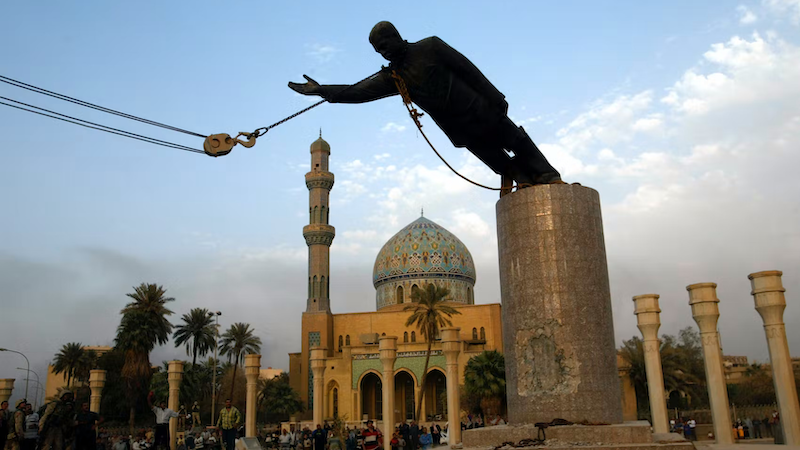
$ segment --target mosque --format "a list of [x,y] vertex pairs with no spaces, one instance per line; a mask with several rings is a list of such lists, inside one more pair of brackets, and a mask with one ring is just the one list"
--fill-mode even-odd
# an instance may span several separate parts
[[[321,138],[311,144],[311,171],[304,176],[309,190],[309,223],[302,231],[309,249],[307,310],[302,314],[302,347],[300,352],[289,354],[289,373],[291,385],[300,395],[306,409],[298,419],[309,420],[314,416],[326,419],[340,417],[350,421],[369,419],[383,422],[383,372],[379,343],[380,336],[397,336],[397,346],[393,384],[394,424],[412,419],[417,399],[425,391],[421,417],[427,420],[447,420],[446,360],[440,336],[434,339],[425,386],[421,385],[428,344],[416,328],[404,326],[410,312],[403,312],[415,291],[432,284],[449,288],[451,295],[449,302],[462,314],[451,316],[453,327],[459,327],[458,384],[463,384],[464,369],[469,359],[487,350],[503,351],[500,303],[475,305],[474,288],[477,277],[474,262],[468,249],[458,238],[440,225],[424,217],[420,217],[400,230],[385,244],[376,257],[373,272],[373,283],[376,290],[376,312],[334,314],[331,309],[329,251],[336,231],[329,223],[329,195],[334,183],[334,175],[329,170],[330,145]],[[319,374],[324,367],[323,379],[314,381],[314,363]],[[321,395],[314,389],[323,389]]]

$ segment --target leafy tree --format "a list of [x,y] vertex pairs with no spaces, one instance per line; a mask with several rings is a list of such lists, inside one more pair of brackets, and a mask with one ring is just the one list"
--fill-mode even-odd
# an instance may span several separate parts
[[65,372],[67,379],[67,386],[71,385],[71,381],[75,376],[77,371],[80,371],[81,366],[85,361],[85,352],[81,343],[73,342],[63,345],[60,351],[54,356],[53,372],[57,375]]
[[432,342],[439,334],[440,328],[453,325],[449,318],[461,312],[445,303],[449,294],[449,289],[431,283],[425,289],[413,290],[411,297],[412,303],[403,309],[411,313],[405,324],[406,328],[415,324],[421,335],[427,342],[427,351],[421,384],[423,388],[419,397],[415,417],[419,417],[425,392],[425,385],[431,352]]
[[490,413],[500,414],[502,406],[502,402],[506,396],[506,385],[504,357],[502,353],[494,350],[483,352],[471,358],[466,365],[464,373],[464,388],[467,393],[474,395],[480,399],[480,406],[485,416]]
[[254,335],[254,329],[250,328],[249,324],[240,322],[232,324],[228,330],[222,336],[220,342],[220,354],[228,356],[228,361],[234,363],[233,368],[234,369],[230,392],[230,396],[233,396],[238,366],[243,363],[245,354],[256,354],[260,352],[260,347],[262,343],[260,338]]
[[258,408],[265,410],[265,421],[269,423],[285,421],[289,419],[291,415],[297,412],[303,412],[304,408],[299,394],[289,385],[289,374],[283,373],[276,377],[268,380],[259,380]]
[[211,316],[209,316],[209,310],[205,308],[193,308],[188,314],[184,314],[181,319],[184,323],[175,327],[176,330],[173,336],[176,348],[185,344],[187,355],[192,355],[192,365],[196,365],[197,355],[204,356],[214,347],[216,339],[215,327]]
[[126,392],[130,409],[129,425],[131,434],[133,434],[137,402],[143,397],[145,390],[149,387],[152,371],[149,359],[149,354],[157,344],[163,345],[168,341],[173,326],[165,317],[174,313],[165,306],[176,299],[166,296],[166,291],[161,285],[141,283],[138,287],[134,287],[134,292],[125,294],[133,300],[120,311],[123,316],[117,331],[116,346],[125,353],[125,361],[121,374],[126,386]]

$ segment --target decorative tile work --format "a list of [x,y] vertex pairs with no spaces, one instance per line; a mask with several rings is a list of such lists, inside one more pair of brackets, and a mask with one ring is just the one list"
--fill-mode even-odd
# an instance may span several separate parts
[[314,386],[314,378],[310,363],[310,348],[321,345],[321,339],[320,332],[308,332],[309,351],[308,372],[309,373],[308,380],[308,409],[311,410],[313,409]]
[[420,274],[434,275],[466,280],[474,284],[476,275],[472,256],[464,244],[454,235],[439,225],[424,217],[421,217],[402,229],[385,244],[377,256],[373,272],[373,281],[376,288],[383,283]]
[[[352,388],[357,391],[359,380],[363,374],[369,370],[374,370],[381,374],[382,370],[382,365],[379,358],[368,358],[366,359],[354,359],[352,362]],[[395,371],[402,368],[408,370],[413,373],[417,380],[417,384],[421,380],[425,363],[425,356],[399,357],[396,359],[394,367]],[[442,354],[436,355],[434,351],[429,362],[429,370],[434,367],[439,369],[445,374],[446,358]]]

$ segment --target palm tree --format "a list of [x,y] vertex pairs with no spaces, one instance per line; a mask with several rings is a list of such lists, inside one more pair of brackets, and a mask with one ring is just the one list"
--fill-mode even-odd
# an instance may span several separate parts
[[419,418],[425,391],[425,385],[431,352],[432,341],[439,335],[439,328],[453,325],[449,318],[453,315],[461,313],[445,303],[449,294],[449,289],[429,283],[426,289],[413,290],[411,297],[413,303],[405,307],[404,311],[410,311],[411,313],[404,326],[409,327],[415,324],[421,335],[427,342],[427,351],[421,384],[422,388],[417,407],[415,418]]
[[121,310],[123,316],[117,331],[116,346],[125,353],[125,362],[121,371],[121,375],[125,383],[130,410],[129,424],[132,435],[135,421],[136,402],[149,386],[152,373],[149,354],[157,344],[164,345],[168,340],[173,326],[167,319],[173,312],[166,307],[167,303],[176,300],[166,296],[166,291],[161,285],[141,283],[139,287],[134,287],[134,292],[125,294],[133,300]]
[[53,372],[57,375],[65,372],[67,379],[67,386],[69,386],[76,373],[80,368],[83,359],[85,358],[83,346],[81,343],[72,342],[63,345],[60,351],[54,356]]
[[287,420],[290,416],[296,412],[302,412],[304,408],[299,394],[290,386],[288,374],[282,373],[276,377],[268,380],[259,380],[258,393],[258,409],[265,407],[267,414],[267,421],[278,421]]
[[176,330],[173,336],[176,348],[185,344],[187,355],[193,355],[192,364],[195,366],[198,354],[204,357],[213,347],[215,343],[215,329],[212,318],[209,314],[209,310],[205,308],[193,308],[189,313],[182,316],[182,320],[184,324],[176,326]]
[[486,418],[490,410],[495,414],[499,414],[502,402],[506,394],[506,385],[504,355],[495,350],[483,352],[469,360],[465,368],[464,377],[466,392],[480,398],[481,408]]
[[262,343],[260,338],[254,335],[254,329],[251,329],[249,324],[245,323],[234,323],[230,327],[222,336],[220,340],[220,354],[228,356],[228,361],[234,364],[234,369],[230,395],[232,398],[235,385],[237,368],[243,362],[245,354],[256,354],[260,352],[260,347]]

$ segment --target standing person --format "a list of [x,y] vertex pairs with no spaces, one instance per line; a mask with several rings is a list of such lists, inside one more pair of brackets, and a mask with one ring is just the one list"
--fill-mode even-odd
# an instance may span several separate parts
[[15,408],[16,409],[9,421],[7,438],[5,446],[6,450],[20,450],[20,445],[24,438],[25,415],[27,403],[25,399],[21,399],[16,402]]
[[28,404],[27,407],[27,414],[25,420],[24,440],[23,441],[22,450],[35,450],[39,432],[39,414],[33,410],[32,405]]
[[192,427],[196,427],[201,425],[200,413],[200,409],[199,405],[197,401],[195,401],[193,405],[191,410],[192,412]]
[[781,424],[780,420],[780,416],[777,410],[774,410],[772,414],[772,418],[770,419],[770,423],[775,444],[784,444],[784,438]]
[[72,430],[72,420],[74,412],[73,393],[68,390],[63,390],[58,400],[48,403],[42,416],[39,423],[40,431],[39,450],[48,450],[52,447],[53,450],[63,450],[65,439],[69,436]]
[[316,427],[311,436],[313,443],[313,450],[325,450],[326,445],[327,441],[327,434],[320,424],[317,424]]
[[194,432],[190,431],[187,435],[185,439],[185,442],[187,450],[195,450],[195,443]]
[[408,424],[405,421],[401,424],[400,429],[400,434],[405,442],[405,447],[410,447],[410,428]]
[[328,431],[328,450],[342,450],[342,442],[340,438],[336,436],[332,429]]
[[179,406],[178,417],[178,430],[182,431],[186,430],[185,421],[187,414],[186,409],[184,405]]
[[95,450],[97,438],[96,425],[104,421],[97,413],[90,411],[90,406],[87,401],[81,404],[81,409],[75,418],[76,435],[75,444],[75,450]]
[[156,423],[154,437],[154,447],[165,450],[170,447],[169,425],[169,421],[172,417],[177,419],[178,415],[175,411],[168,408],[166,402],[162,400],[157,407],[153,405],[152,400],[154,396],[154,392],[152,390],[148,395],[147,400],[150,408],[156,416]]
[[0,449],[4,449],[7,437],[8,431],[8,417],[7,417],[9,402],[4,400],[0,405]]
[[226,399],[224,408],[220,411],[217,426],[221,431],[221,436],[222,442],[225,446],[226,450],[235,450],[236,431],[241,421],[242,416],[238,409],[232,406],[231,399]]
[[434,422],[431,426],[430,432],[431,432],[433,446],[437,446],[440,445],[441,429],[438,424]]
[[752,421],[753,427],[753,438],[756,439],[762,439],[761,420],[757,417]]
[[374,427],[374,423],[372,420],[368,420],[367,425],[367,429],[362,433],[363,439],[363,450],[375,450],[380,447],[382,435],[380,431]]
[[292,435],[288,433],[286,429],[282,429],[281,434],[279,438],[279,442],[280,450],[289,450],[292,445]]
[[420,430],[418,425],[417,425],[416,421],[412,421],[409,428],[410,446],[411,450],[417,450],[419,443]]

